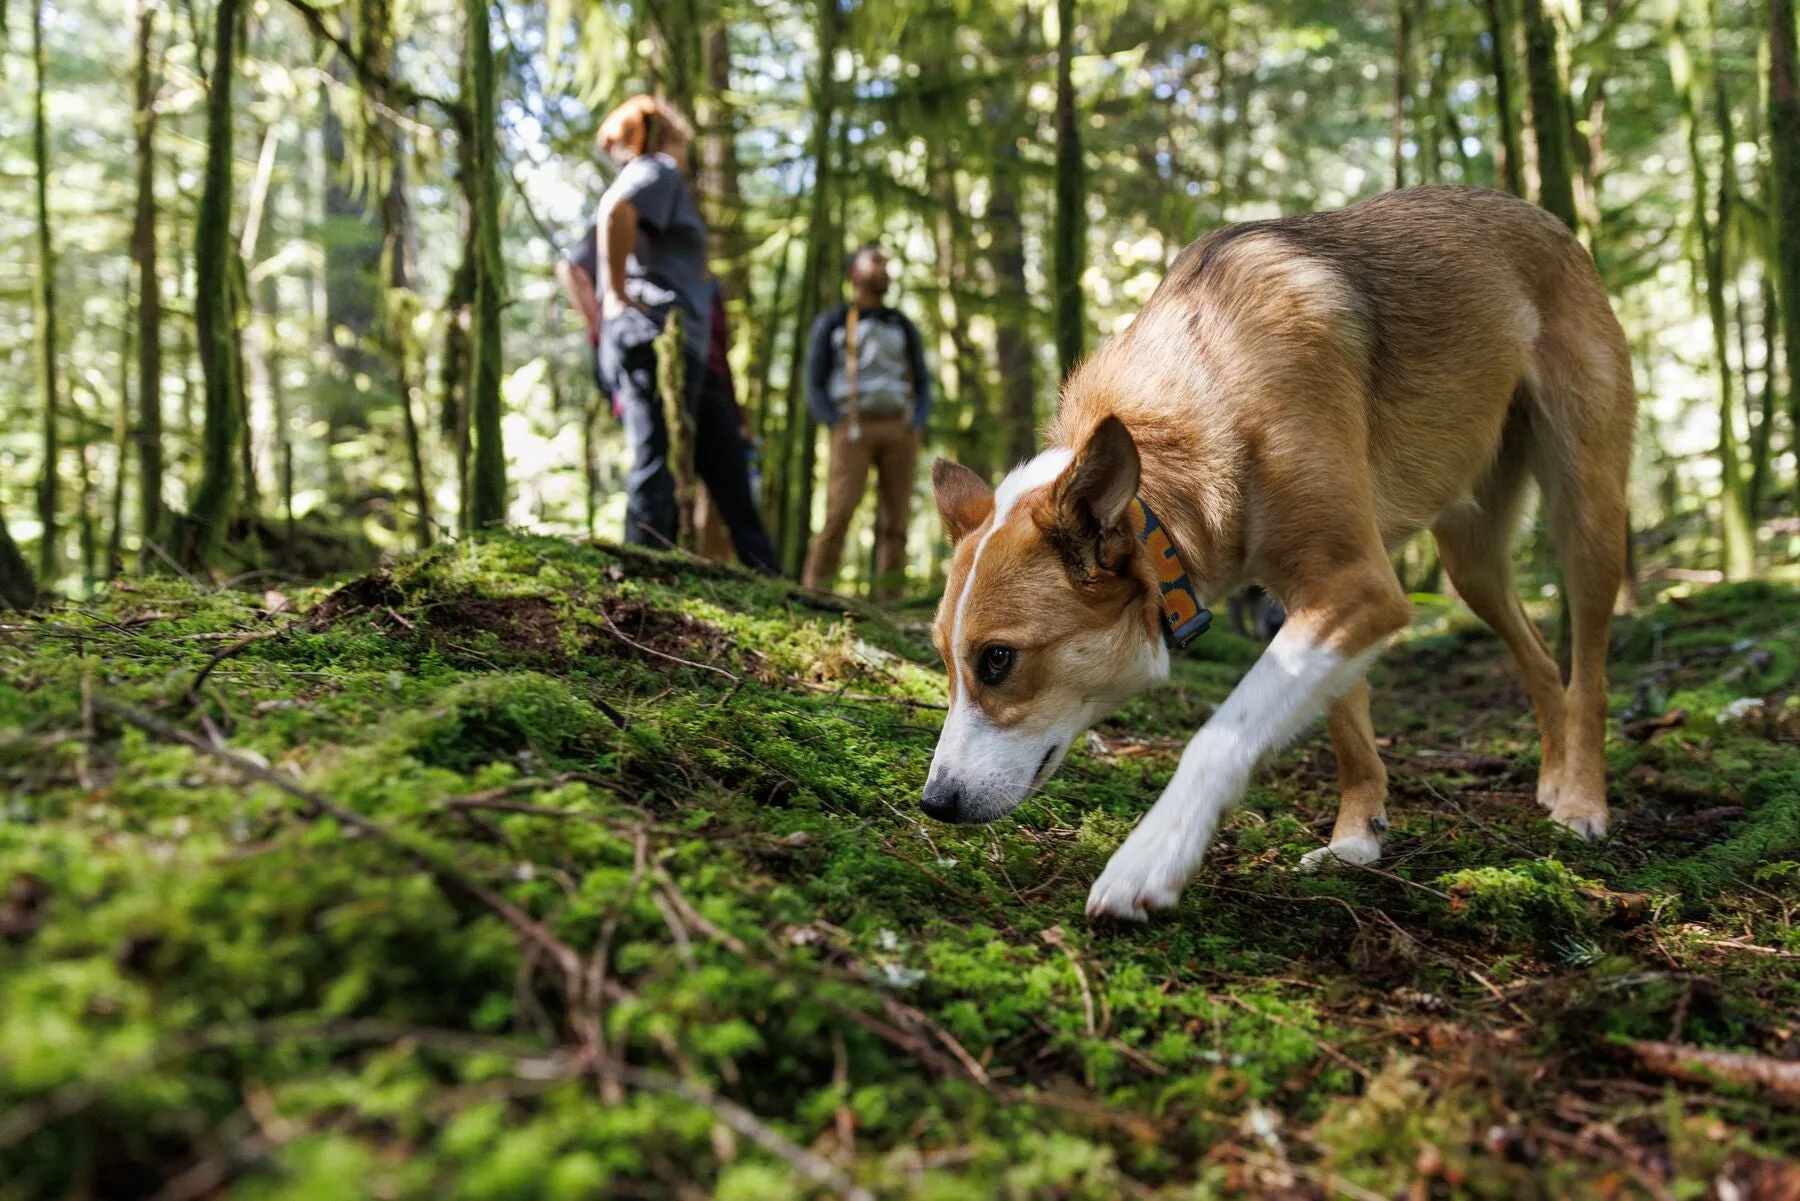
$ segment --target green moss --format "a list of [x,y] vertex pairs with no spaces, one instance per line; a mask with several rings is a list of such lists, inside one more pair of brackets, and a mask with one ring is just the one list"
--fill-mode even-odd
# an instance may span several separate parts
[[1592,882],[1580,880],[1565,865],[1554,859],[1521,862],[1509,867],[1466,868],[1441,876],[1434,882],[1449,895],[1448,913],[1451,923],[1498,941],[1549,938],[1577,934],[1592,923],[1578,890]]
[[[560,1077],[580,1029],[632,1064],[698,1080],[885,1197],[1240,1195],[1257,1190],[1239,1150],[1390,1195],[1413,1186],[1420,1143],[1432,1142],[1469,1195],[1590,1195],[1614,1168],[1605,1155],[1545,1144],[1530,1159],[1487,1143],[1494,1125],[1562,1123],[1556,1097],[1571,1089],[1636,1139],[1642,1094],[1592,1083],[1631,1075],[1612,1038],[1682,1036],[1703,1045],[1779,1049],[1768,1015],[1800,1005],[1781,958],[1720,948],[1725,940],[1800,951],[1790,929],[1800,767],[1778,724],[1718,725],[1709,716],[1744,688],[1784,705],[1800,603],[1784,590],[1717,590],[1626,624],[1615,712],[1646,682],[1715,707],[1647,743],[1613,746],[1616,837],[1580,846],[1549,825],[1530,798],[1537,754],[1517,685],[1493,639],[1438,617],[1373,675],[1377,731],[1393,739],[1390,856],[1379,869],[1296,877],[1290,865],[1328,831],[1337,800],[1329,751],[1314,734],[1262,774],[1175,912],[1144,928],[1092,924],[1082,910],[1089,881],[1172,774],[1182,744],[1227,693],[1259,648],[1218,631],[1177,663],[1170,687],[1129,705],[1012,819],[984,829],[922,823],[916,805],[940,719],[945,684],[920,630],[773,582],[621,548],[506,537],[443,546],[341,587],[294,590],[290,613],[268,614],[257,597],[152,580],[0,642],[0,1123],[56,1097],[83,1102],[0,1151],[0,1198],[149,1194],[208,1156],[231,1164],[233,1194],[267,1196],[810,1195],[781,1158],[721,1132],[705,1107],[652,1089],[604,1093],[591,1069]],[[214,758],[83,708],[83,693],[119,700],[252,758],[392,832],[361,835]],[[611,982],[602,1004],[576,991],[480,894],[501,898]],[[1774,1147],[1800,1136],[1788,1119],[1741,1098],[1718,1118],[1741,1146]],[[1691,1142],[1707,1101],[1696,1096],[1653,1136]],[[274,1131],[260,1157],[231,1159],[233,1141]],[[213,666],[192,700],[189,686],[218,650],[262,634]],[[1711,1162],[1677,1148],[1679,1173]],[[477,793],[511,808],[450,804]]]

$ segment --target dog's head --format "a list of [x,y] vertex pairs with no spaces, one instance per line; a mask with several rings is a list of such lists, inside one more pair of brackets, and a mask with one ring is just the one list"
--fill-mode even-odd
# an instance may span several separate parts
[[1161,636],[1159,592],[1130,524],[1128,509],[1139,484],[1139,454],[1125,425],[1108,416],[1078,450],[1053,449],[1011,472],[996,491],[969,469],[939,459],[933,470],[934,495],[955,549],[932,636],[949,673],[951,703],[923,795],[925,813],[945,821],[986,822],[1007,813],[1056,770],[1076,737],[1122,702],[1166,677],[1169,659]]

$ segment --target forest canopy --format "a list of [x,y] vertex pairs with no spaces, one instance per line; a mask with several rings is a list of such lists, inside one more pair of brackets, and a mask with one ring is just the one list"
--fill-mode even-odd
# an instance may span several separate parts
[[[991,476],[1030,453],[1068,365],[1128,323],[1182,245],[1222,223],[1345,204],[1397,185],[1445,181],[1514,190],[1558,212],[1590,246],[1630,338],[1643,405],[1631,508],[1642,551],[1661,563],[1739,578],[1791,551],[1795,461],[1789,291],[1800,255],[1778,199],[1800,166],[1799,129],[1787,6],[1708,0],[1408,0],[1395,4],[858,3],[446,4],[428,0],[8,3],[0,148],[9,187],[0,192],[0,515],[48,593],[79,596],[122,570],[165,564],[315,574],[497,522],[548,532],[619,533],[624,447],[593,385],[581,325],[555,281],[614,168],[592,146],[599,115],[635,90],[662,94],[700,131],[693,169],[732,326],[731,365],[760,457],[761,504],[785,566],[796,571],[822,502],[820,432],[807,413],[798,361],[811,318],[844,296],[844,252],[874,242],[892,257],[896,302],[920,327],[938,391],[927,445]],[[927,505],[916,514],[911,568],[925,582],[941,570],[945,542]],[[845,585],[871,572],[867,514],[853,532]],[[1430,584],[1428,547],[1406,560]]]

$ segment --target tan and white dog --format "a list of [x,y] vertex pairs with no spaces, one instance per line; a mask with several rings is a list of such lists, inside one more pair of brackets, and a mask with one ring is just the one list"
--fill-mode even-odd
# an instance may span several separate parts
[[[1386,828],[1386,773],[1376,748],[1364,675],[1386,641],[1410,621],[1410,605],[1391,568],[1388,549],[1428,527],[1459,595],[1505,642],[1521,668],[1543,736],[1538,798],[1554,821],[1589,839],[1605,834],[1605,659],[1626,544],[1625,489],[1636,410],[1627,345],[1589,255],[1554,217],[1508,194],[1430,186],[1391,192],[1344,210],[1229,226],[1187,247],[1133,325],[1100,349],[1069,378],[1045,451],[991,488],[971,470],[940,460],[933,469],[934,494],[955,548],[933,638],[950,671],[951,705],[923,794],[924,811],[946,821],[989,822],[1014,808],[1052,773],[1085,728],[1168,674],[1159,575],[1128,517],[1135,498],[1163,524],[1198,594],[1217,599],[1246,581],[1261,582],[1286,610],[1287,620],[1259,660],[1184,750],[1171,782],[1091,887],[1088,913],[1136,919],[1173,904],[1258,764],[1324,712],[1336,755],[1343,800],[1329,846],[1306,857],[1373,863]],[[1572,620],[1572,676],[1568,687],[1514,591],[1509,550],[1528,477],[1538,480],[1562,561]]]

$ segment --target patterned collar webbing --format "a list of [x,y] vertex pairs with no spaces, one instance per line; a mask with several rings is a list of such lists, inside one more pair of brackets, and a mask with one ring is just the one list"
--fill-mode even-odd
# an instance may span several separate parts
[[1133,497],[1129,510],[1132,527],[1139,541],[1147,549],[1160,584],[1164,637],[1170,649],[1181,649],[1209,628],[1212,614],[1201,605],[1166,527],[1158,520],[1141,498]]

